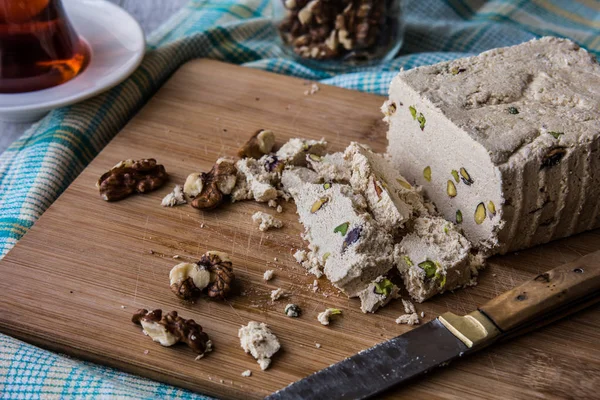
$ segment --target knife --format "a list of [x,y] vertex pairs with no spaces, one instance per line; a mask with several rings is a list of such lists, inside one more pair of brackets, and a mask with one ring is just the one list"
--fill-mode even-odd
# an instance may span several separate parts
[[368,398],[459,358],[465,356],[497,342],[540,327],[600,301],[600,250],[539,275],[522,285],[502,294],[465,316],[458,316],[448,311],[435,319],[402,335],[372,347],[294,383],[268,396],[267,400],[292,399],[361,399]]

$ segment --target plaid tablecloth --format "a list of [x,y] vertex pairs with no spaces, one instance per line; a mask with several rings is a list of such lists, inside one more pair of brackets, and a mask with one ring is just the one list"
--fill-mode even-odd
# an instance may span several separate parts
[[[385,94],[391,79],[398,70],[475,54],[491,48],[516,44],[545,35],[566,36],[598,56],[600,52],[600,0],[405,0],[406,26],[405,43],[397,59],[375,67],[351,69],[337,74],[307,68],[286,58],[274,40],[276,34],[269,22],[270,0],[196,0],[190,2],[149,38],[147,54],[141,67],[126,81],[114,89],[83,103],[54,111],[29,130],[0,156],[0,257],[7,253],[69,184],[180,65],[193,58],[206,57],[372,93]],[[125,398],[205,398],[199,395],[93,364],[72,359],[46,351],[0,334],[0,398],[120,397]]]

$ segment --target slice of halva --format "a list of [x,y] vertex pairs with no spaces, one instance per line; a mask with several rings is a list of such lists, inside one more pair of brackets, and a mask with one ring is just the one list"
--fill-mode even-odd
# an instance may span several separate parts
[[351,297],[357,296],[370,282],[393,267],[393,249],[391,236],[380,227],[367,211],[364,199],[353,191],[349,185],[334,183],[319,184],[307,183],[300,186],[292,187],[290,191],[295,201],[300,220],[305,228],[304,238],[308,241],[312,258],[317,267],[321,268],[331,283]]
[[370,283],[367,287],[358,294],[361,302],[361,310],[363,313],[374,312],[381,307],[387,305],[390,301],[399,297],[399,288],[388,279],[382,276],[380,276]]
[[396,264],[401,274],[406,288],[412,298],[420,303],[436,294],[474,284],[479,268],[483,268],[483,261],[480,256],[475,256],[471,253],[472,247],[470,242],[457,230],[455,225],[440,217],[431,216],[417,218],[412,225],[412,231],[405,236],[400,242],[395,245],[395,258]]
[[362,194],[367,201],[370,210],[374,217],[386,231],[394,234],[400,231],[414,215],[427,215],[428,211],[424,205],[424,198],[397,171],[390,162],[380,155],[372,152],[369,148],[353,141],[345,151],[344,156],[350,169],[350,183],[354,190]]
[[598,154],[600,142],[600,66],[592,55],[569,40],[547,37],[516,46],[491,50],[477,56],[418,68],[398,74],[391,83],[388,102],[383,106],[389,126],[387,151],[396,166],[411,182],[423,186],[426,194],[446,218],[459,224],[474,245],[488,254],[503,253],[531,246],[600,226],[600,158]]

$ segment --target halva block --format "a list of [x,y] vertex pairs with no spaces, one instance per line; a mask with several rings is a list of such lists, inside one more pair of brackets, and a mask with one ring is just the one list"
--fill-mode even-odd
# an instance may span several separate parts
[[547,37],[516,46],[491,50],[476,56],[413,69],[399,74],[392,82],[388,100],[382,108],[389,124],[387,152],[396,166],[411,182],[420,185],[444,217],[458,224],[475,247],[489,254],[501,253],[529,247],[600,226],[600,159],[598,155],[600,144],[600,66],[592,55],[569,40]]

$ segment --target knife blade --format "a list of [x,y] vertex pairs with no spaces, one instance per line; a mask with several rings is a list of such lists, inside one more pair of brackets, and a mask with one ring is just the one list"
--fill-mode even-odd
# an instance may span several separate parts
[[449,331],[437,318],[400,336],[379,344],[305,378],[270,396],[266,399],[315,399],[319,398],[342,399],[363,399],[388,389],[415,376],[425,373],[443,363],[447,363],[464,354],[469,348]]
[[268,396],[266,400],[295,399],[364,399],[373,396],[461,357],[484,348],[499,340],[512,337],[542,326],[600,301],[600,251],[598,251],[539,275],[532,280],[497,297],[465,316],[460,316],[448,312],[431,321],[404,334],[360,352],[290,385]]

